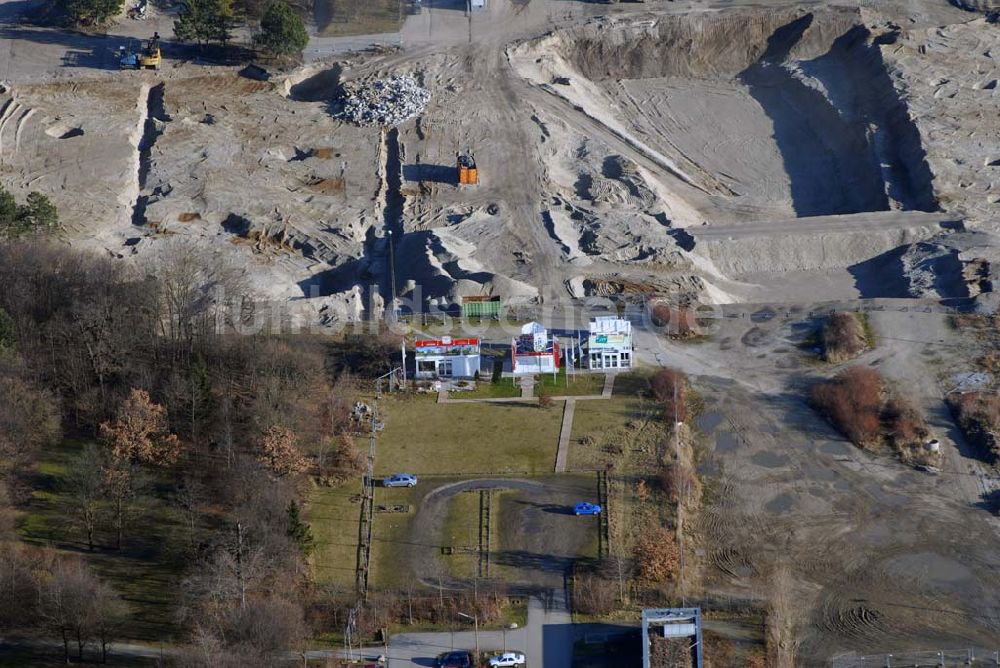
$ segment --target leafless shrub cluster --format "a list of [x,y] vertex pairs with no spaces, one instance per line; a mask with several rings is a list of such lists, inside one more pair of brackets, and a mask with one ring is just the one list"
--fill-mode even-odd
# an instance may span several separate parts
[[833,363],[839,363],[856,357],[866,349],[867,345],[865,330],[863,325],[857,314],[848,312],[833,312],[825,321],[821,334],[824,353],[826,360]]
[[658,303],[651,309],[651,319],[654,325],[661,328],[666,328],[668,335],[672,338],[686,339],[700,335],[699,326],[695,312],[688,307]]
[[940,455],[923,447],[930,434],[923,414],[900,391],[891,391],[880,373],[867,367],[852,367],[841,372],[831,380],[813,386],[810,397],[811,404],[827,417],[833,426],[860,447],[872,447],[884,441],[890,446],[904,463],[917,464],[937,464]]
[[693,642],[688,638],[667,638],[656,635],[650,635],[650,668],[689,668],[694,665],[692,647]]
[[870,446],[876,444],[881,434],[881,424],[880,415],[884,399],[885,385],[881,375],[875,370],[864,367],[852,367],[839,373],[833,380],[815,385],[811,392],[811,403],[830,420],[834,426],[853,442],[860,446]]
[[966,436],[977,448],[985,460],[991,463],[1000,462],[1000,442],[997,437],[1000,427],[1000,395],[989,392],[976,391],[949,396],[949,404],[955,417]]
[[689,414],[689,407],[687,399],[687,389],[686,378],[682,371],[672,368],[666,368],[658,371],[650,380],[651,390],[655,400],[663,405],[663,417],[668,424],[673,425],[675,420],[679,422],[687,422]]
[[643,578],[652,582],[661,583],[676,578],[680,563],[680,554],[676,539],[672,531],[655,521],[649,521],[641,529],[635,543],[635,558],[639,573]]

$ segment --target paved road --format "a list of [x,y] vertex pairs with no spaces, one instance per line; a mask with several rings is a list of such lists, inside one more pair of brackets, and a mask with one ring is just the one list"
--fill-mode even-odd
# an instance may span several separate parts
[[[569,668],[572,664],[573,631],[570,612],[566,609],[564,594],[556,593],[549,603],[549,608],[538,598],[530,598],[528,608],[528,624],[523,628],[501,631],[480,631],[479,638],[480,648],[487,651],[508,649],[526,652],[529,667],[542,666],[546,668]],[[415,633],[398,634],[392,637],[389,644],[388,668],[408,668],[414,666],[432,666],[434,658],[441,653],[456,649],[474,650],[476,645],[475,633],[466,624],[451,632]]]

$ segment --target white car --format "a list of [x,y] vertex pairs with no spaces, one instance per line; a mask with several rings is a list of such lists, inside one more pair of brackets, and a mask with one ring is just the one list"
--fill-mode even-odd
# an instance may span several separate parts
[[493,657],[489,659],[489,666],[492,668],[496,667],[519,666],[524,666],[526,663],[526,659],[524,654],[519,652],[506,652],[506,653]]

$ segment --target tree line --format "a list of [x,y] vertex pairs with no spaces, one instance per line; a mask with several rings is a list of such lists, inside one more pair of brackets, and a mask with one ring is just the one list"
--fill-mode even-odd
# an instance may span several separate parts
[[[234,30],[242,26],[259,26],[253,32],[252,45],[271,56],[291,56],[300,54],[308,42],[308,34],[302,17],[310,12],[311,6],[289,4],[283,0],[238,0],[184,0],[174,24],[174,36],[181,41],[201,44],[212,43],[226,45],[232,40]],[[70,24],[80,27],[97,27],[106,25],[122,13],[125,0],[60,0],[59,5]]]
[[[360,471],[363,460],[353,442],[350,414],[357,386],[347,367],[376,370],[395,350],[391,343],[347,352],[312,338],[233,334],[228,314],[254,311],[238,273],[185,246],[142,268],[33,240],[0,244],[0,416],[0,480],[2,600],[34,601],[31,614],[0,617],[0,629],[39,630],[62,639],[67,655],[93,644],[105,651],[130,615],[128,606],[87,567],[88,554],[141,558],[152,549],[178,571],[174,620],[197,649],[185,660],[192,665],[263,665],[275,654],[295,647],[317,629],[305,623],[315,605],[329,606],[330,591],[319,592],[311,582],[307,559],[314,543],[309,526],[302,518],[304,493],[309,484],[333,484]],[[72,546],[82,559],[41,547],[28,548],[19,542],[12,511],[31,509],[35,462],[60,446],[72,455],[52,494],[62,503],[59,543]],[[151,546],[148,524],[169,514],[172,530]],[[220,285],[229,296],[223,304],[213,295]],[[340,592],[339,605],[352,603],[350,592]]]

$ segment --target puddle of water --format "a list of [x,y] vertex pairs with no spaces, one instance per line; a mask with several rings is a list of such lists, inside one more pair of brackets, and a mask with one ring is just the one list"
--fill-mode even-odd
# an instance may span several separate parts
[[755,464],[768,468],[780,468],[788,464],[790,458],[786,455],[766,451],[760,452],[752,456],[751,461]]
[[827,482],[831,482],[841,477],[835,470],[827,468],[817,468],[809,472],[811,477],[817,480]]
[[712,433],[725,419],[722,413],[712,411],[714,412],[706,412],[699,415],[696,420],[696,424],[699,430],[705,433]]
[[955,560],[933,552],[923,552],[919,553],[906,554],[896,558],[890,562],[893,568],[912,577],[916,577],[938,587],[948,587],[964,582],[970,582],[973,578],[973,573],[967,566]]
[[733,432],[721,432],[716,434],[715,443],[715,452],[732,452],[738,449],[740,443]]
[[834,441],[825,443],[820,446],[820,451],[826,454],[838,456],[845,456],[851,454],[851,449],[845,444],[841,442]]
[[774,513],[785,513],[791,510],[794,505],[794,500],[791,494],[785,493],[776,497],[763,506],[766,511]]

